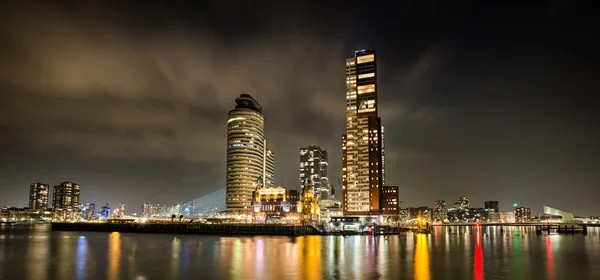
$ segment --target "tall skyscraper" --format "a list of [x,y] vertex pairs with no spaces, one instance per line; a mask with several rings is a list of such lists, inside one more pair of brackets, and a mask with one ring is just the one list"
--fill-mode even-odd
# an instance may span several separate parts
[[38,183],[30,183],[29,206],[30,209],[48,209],[48,199],[49,185],[36,182]]
[[232,211],[251,211],[252,196],[258,177],[262,177],[266,186],[274,186],[275,156],[273,152],[267,149],[264,131],[264,118],[262,112],[262,107],[253,97],[248,94],[241,94],[235,101],[237,105],[228,113],[227,156],[226,187],[226,209]]
[[323,150],[320,147],[313,145],[300,149],[300,176],[301,188],[303,188],[305,183],[308,182],[312,183],[317,196],[321,200],[330,199],[332,192],[328,177],[328,160],[327,151]]
[[362,51],[355,51],[355,56],[346,60],[346,133],[342,139],[343,144],[342,157],[343,173],[342,177],[343,205],[343,215],[377,215],[381,213],[381,190],[385,183],[384,172],[384,161],[383,128],[381,124],[381,120],[378,116],[377,73],[375,50]]
[[79,205],[80,197],[80,187],[78,184],[66,181],[58,185],[54,186],[53,190],[52,205],[53,209],[80,209],[80,203]]

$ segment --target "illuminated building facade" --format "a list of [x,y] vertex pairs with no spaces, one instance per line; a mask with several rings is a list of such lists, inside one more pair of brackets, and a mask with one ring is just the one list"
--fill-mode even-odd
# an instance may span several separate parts
[[302,188],[300,195],[300,200],[301,200],[299,212],[301,212],[304,220],[310,222],[318,222],[320,218],[320,212],[319,199],[314,188],[312,184],[306,183]]
[[265,186],[274,186],[275,156],[273,152],[267,149],[266,141],[264,133],[264,118],[262,112],[262,106],[251,96],[247,94],[243,94],[235,100],[236,104],[235,109],[230,111],[228,115],[227,154],[226,187],[226,209],[232,211],[250,211],[253,197],[252,193],[255,189],[255,181],[257,177],[262,176],[265,180]]
[[438,201],[434,201],[433,215],[433,219],[436,221],[443,221],[447,219],[446,202],[443,200],[436,200]]
[[384,133],[378,113],[377,76],[376,58],[374,50],[355,51],[355,56],[346,60],[346,133],[342,138],[342,171],[343,211],[344,215],[381,215],[382,196],[381,191],[385,183],[384,168]]
[[79,202],[80,200],[80,187],[78,184],[66,181],[58,185],[54,186],[53,191],[52,204],[52,208],[57,209],[75,209],[79,210],[80,206]]
[[102,218],[110,218],[111,210],[110,204],[107,203],[106,205],[101,207],[101,210],[99,216]]
[[37,182],[37,183],[30,183],[29,204],[29,209],[36,210],[42,210],[40,209],[46,210],[48,207],[48,201],[49,185]]
[[87,219],[85,220],[90,220],[95,217],[96,207],[95,203],[85,203],[82,208],[81,210],[81,214],[82,218]]
[[263,184],[262,177],[259,177],[256,184],[256,188],[253,192],[252,209],[257,222],[285,222],[287,217],[289,222],[294,222],[298,220],[299,204],[298,206],[299,198],[298,191],[294,190],[288,190],[283,187],[268,187]]
[[81,210],[80,199],[80,187],[78,184],[66,181],[54,186],[53,191],[52,203],[53,213],[53,219],[61,221],[76,221],[80,219]]
[[383,186],[381,194],[382,198],[381,213],[384,215],[398,215],[399,213],[398,186],[389,186],[385,185],[387,186]]
[[323,150],[317,146],[312,145],[305,148],[300,148],[300,181],[302,182],[301,189],[306,181],[312,182],[316,192],[316,195],[321,199],[328,199],[332,198],[333,191],[329,183],[328,174],[328,160],[327,151]]
[[530,208],[522,207],[515,207],[513,211],[514,213],[514,218],[515,222],[527,222],[531,221],[531,212]]
[[484,208],[488,210],[489,211],[493,209],[494,211],[494,212],[498,213],[499,211],[499,205],[498,201],[485,201],[484,204]]

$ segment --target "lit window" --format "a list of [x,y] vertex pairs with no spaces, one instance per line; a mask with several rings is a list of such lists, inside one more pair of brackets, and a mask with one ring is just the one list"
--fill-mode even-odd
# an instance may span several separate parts
[[365,63],[374,61],[374,54],[368,54],[370,55],[366,55],[357,57],[357,64]]
[[368,78],[376,76],[375,75],[375,73],[374,72],[370,72],[372,73],[360,74],[358,77],[358,79]]
[[367,85],[362,85],[357,87],[358,91],[358,94],[366,93],[375,92],[375,84],[371,84]]

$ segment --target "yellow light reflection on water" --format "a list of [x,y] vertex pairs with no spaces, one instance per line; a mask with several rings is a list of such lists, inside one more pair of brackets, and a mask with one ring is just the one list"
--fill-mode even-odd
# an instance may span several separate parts
[[170,271],[171,277],[176,278],[179,274],[180,259],[181,249],[182,243],[180,239],[176,237],[174,237],[171,243],[171,260]]
[[305,279],[319,279],[322,277],[321,256],[321,236],[309,236],[304,237],[306,244],[304,256],[304,271]]
[[121,252],[121,240],[119,232],[112,232],[109,236],[109,247],[108,260],[109,264],[108,279],[113,280],[119,279],[120,260]]
[[[28,244],[27,251],[26,259],[27,267],[27,275],[28,279],[33,280],[39,280],[48,279],[47,270],[49,263],[50,258],[48,257],[50,254],[50,240],[45,240],[48,238],[44,236],[40,237],[35,236]],[[5,254],[0,254],[0,263],[2,263],[2,256]]]
[[232,275],[234,279],[241,279],[242,269],[242,241],[238,238],[235,242],[233,249],[232,270],[231,276]]
[[429,253],[428,250],[428,236],[425,234],[417,234],[416,239],[417,239],[416,244],[414,263],[414,279],[419,280],[426,280],[430,279]]

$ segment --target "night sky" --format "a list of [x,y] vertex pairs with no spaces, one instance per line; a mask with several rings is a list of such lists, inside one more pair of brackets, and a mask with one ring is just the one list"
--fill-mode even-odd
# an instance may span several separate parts
[[545,204],[581,215],[600,215],[600,132],[597,95],[600,91],[597,24],[593,8],[580,1],[558,1],[532,5],[500,5],[463,1],[402,1],[386,7],[371,1],[308,4],[304,1],[194,1],[184,2],[116,1],[110,5],[78,0],[71,3],[1,1],[0,16],[0,205],[27,206],[29,183],[39,181],[53,185],[69,179],[82,185],[81,201],[100,204],[126,202],[128,212],[141,210],[141,203],[181,203],[225,187],[227,112],[235,107],[234,99],[242,93],[258,93],[265,114],[267,139],[276,156],[276,183],[299,189],[299,148],[314,143],[330,152],[330,179],[340,191],[337,178],[341,175],[341,137],[345,130],[345,58],[353,56],[355,49],[377,49],[380,114],[385,127],[387,183],[400,186],[401,207],[432,205],[434,200],[443,199],[452,204],[461,195],[470,195],[473,207],[483,207],[484,200],[500,200],[500,209],[509,210],[515,202],[532,208],[533,215]]

